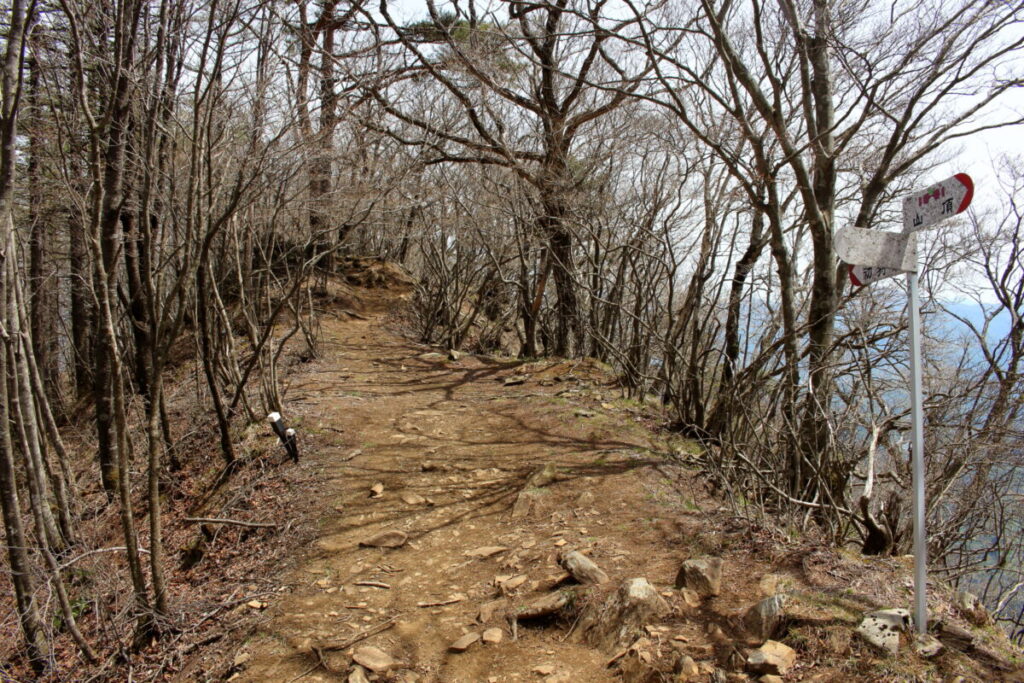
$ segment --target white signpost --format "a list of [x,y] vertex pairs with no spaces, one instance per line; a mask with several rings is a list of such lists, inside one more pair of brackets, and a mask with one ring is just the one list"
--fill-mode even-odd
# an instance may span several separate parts
[[927,612],[926,579],[927,557],[925,522],[925,481],[923,433],[922,382],[920,347],[919,290],[915,232],[932,226],[963,211],[970,205],[974,191],[973,181],[967,174],[959,173],[925,190],[906,197],[903,202],[903,232],[891,233],[852,227],[841,230],[836,235],[835,244],[837,253],[849,267],[849,275],[853,285],[860,286],[905,272],[908,280],[910,331],[912,427],[911,450],[913,477],[913,540],[915,563],[914,581],[915,585],[914,617],[918,633],[927,632]]

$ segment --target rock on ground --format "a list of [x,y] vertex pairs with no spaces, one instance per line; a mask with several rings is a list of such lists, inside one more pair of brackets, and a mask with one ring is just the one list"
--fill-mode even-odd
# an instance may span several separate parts
[[769,640],[759,648],[750,653],[747,659],[747,667],[750,672],[758,674],[784,675],[795,665],[797,656],[795,651],[788,646],[777,641]]
[[883,652],[894,655],[898,653],[900,645],[900,634],[910,631],[911,617],[909,611],[901,608],[877,611],[867,614],[857,629],[857,633],[867,642]]
[[366,670],[362,667],[356,664],[352,669],[347,679],[347,683],[370,683],[369,679],[366,674]]
[[387,530],[362,541],[358,545],[368,547],[397,548],[402,546],[407,542],[408,538],[404,532],[396,530]]
[[755,639],[762,642],[778,636],[783,626],[785,619],[784,607],[785,603],[785,594],[776,594],[759,602],[748,610],[744,616],[744,626],[751,636]]
[[681,655],[677,661],[675,669],[679,676],[679,681],[685,681],[696,680],[701,674],[699,667],[692,657],[685,655]]
[[526,489],[519,493],[513,506],[511,515],[513,519],[520,519],[532,516],[538,511],[543,494],[540,490],[534,489]]
[[476,632],[471,632],[464,635],[455,641],[449,646],[449,650],[453,652],[464,652],[481,638],[480,633]]
[[631,578],[623,581],[615,592],[602,602],[589,604],[580,619],[580,625],[574,637],[578,639],[582,638],[605,651],[612,651],[626,646],[635,641],[639,632],[648,624],[665,616],[670,608],[654,587],[644,578]]
[[595,563],[589,558],[576,550],[561,553],[558,563],[564,568],[581,584],[600,584],[609,580],[608,575]]
[[353,654],[353,660],[359,665],[375,673],[380,673],[385,672],[397,665],[397,662],[389,655],[377,647],[371,646],[365,646],[357,648]]
[[685,560],[676,576],[675,588],[689,588],[694,590],[703,597],[711,597],[720,595],[723,560],[714,556]]

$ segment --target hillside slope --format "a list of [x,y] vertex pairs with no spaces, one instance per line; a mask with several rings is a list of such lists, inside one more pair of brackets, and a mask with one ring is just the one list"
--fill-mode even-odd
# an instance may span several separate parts
[[[885,655],[854,634],[864,613],[910,603],[909,562],[833,552],[808,539],[758,526],[738,517],[707,491],[692,446],[656,429],[642,407],[621,399],[611,375],[594,361],[520,363],[470,356],[454,359],[401,337],[393,316],[404,305],[405,289],[366,289],[322,320],[323,355],[293,375],[285,396],[286,416],[299,430],[307,486],[292,493],[317,521],[315,540],[262,587],[277,596],[241,604],[235,611],[260,613],[260,625],[245,641],[200,651],[178,676],[178,680],[288,681],[612,681],[765,681],[1011,680],[1010,649],[993,628],[952,639],[939,655],[925,659],[905,641],[898,656]],[[699,581],[677,590],[677,574],[685,559],[720,557],[723,574],[718,595],[701,597]],[[782,662],[781,678],[773,678],[755,664],[766,635],[792,647],[796,662]],[[761,626],[745,615],[750,606],[783,594],[781,617]],[[933,610],[949,624],[967,625],[948,606],[939,585]],[[575,549],[600,568],[581,567]]]

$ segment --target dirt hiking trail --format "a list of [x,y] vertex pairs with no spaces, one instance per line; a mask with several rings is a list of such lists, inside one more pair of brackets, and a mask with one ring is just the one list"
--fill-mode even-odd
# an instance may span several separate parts
[[[280,596],[249,608],[262,611],[264,623],[235,654],[230,680],[241,682],[343,681],[462,682],[500,681],[595,682],[618,680],[760,680],[743,672],[745,653],[737,646],[738,620],[744,610],[784,585],[829,592],[877,591],[878,574],[858,561],[844,566],[812,544],[795,545],[734,518],[706,493],[685,446],[653,431],[641,407],[622,398],[609,373],[593,361],[521,363],[467,355],[456,359],[401,337],[392,316],[409,293],[374,289],[349,308],[331,310],[322,320],[322,355],[291,375],[285,398],[286,417],[299,428],[304,468],[313,482],[304,493],[319,525],[313,542],[276,578]],[[839,642],[807,642],[785,680],[883,680],[821,667],[816,651],[859,659],[862,651],[849,637],[851,615],[826,613],[822,622],[841,624]],[[720,595],[702,600],[674,587],[682,560],[709,555],[724,558]],[[654,589],[655,609],[621,625],[601,622],[615,618],[605,604],[628,579],[644,578]],[[559,557],[575,549],[590,558],[608,577],[598,585],[582,587],[559,565]],[[554,597],[557,607],[532,619],[514,617]],[[851,612],[880,606],[850,597]],[[878,560],[888,572],[895,560]]]
[[[562,545],[585,550],[607,571],[626,577],[638,559],[651,579],[669,585],[675,572],[671,558],[633,557],[646,535],[662,541],[654,504],[642,519],[636,494],[644,491],[642,470],[655,464],[647,454],[650,444],[597,415],[598,409],[579,410],[588,382],[573,379],[572,364],[550,371],[552,387],[541,387],[535,378],[513,387],[503,383],[519,365],[465,357],[456,362],[397,336],[386,326],[387,298],[366,310],[366,320],[341,313],[324,317],[322,357],[289,387],[287,404],[297,410],[304,441],[302,466],[319,471],[321,484],[312,493],[322,502],[321,535],[287,582],[296,588],[270,608],[275,615],[264,631],[244,648],[251,656],[239,681],[290,681],[347,680],[351,659],[348,649],[332,648],[385,623],[394,626],[358,644],[375,645],[425,681],[481,681],[538,678],[532,669],[549,665],[579,681],[614,680],[605,666],[608,657],[589,647],[563,642],[564,629],[522,625],[513,643],[503,604],[495,605],[488,625],[504,629],[500,644],[476,643],[461,654],[447,648],[468,630],[481,630],[480,607],[503,596],[500,576],[510,599],[553,585],[563,573],[553,559]],[[531,509],[513,520],[512,507],[532,472],[553,462],[566,479],[539,489]],[[409,539],[400,549],[360,547],[359,543],[389,529],[403,532]],[[555,383],[560,369],[567,377]],[[371,488],[383,484],[379,496]]]

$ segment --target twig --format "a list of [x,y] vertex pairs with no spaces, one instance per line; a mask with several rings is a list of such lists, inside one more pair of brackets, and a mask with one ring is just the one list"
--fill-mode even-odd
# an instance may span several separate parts
[[578,624],[583,614],[582,610],[576,615],[576,618],[573,622],[569,630],[560,638],[560,642],[564,642],[573,632]]
[[195,523],[224,524],[256,528],[272,528],[276,529],[279,525],[272,523],[249,522],[245,521],[222,518],[198,518],[186,517],[182,519],[186,522]]
[[[60,569],[63,570],[83,559],[89,556],[102,553],[111,552],[126,551],[126,546],[118,546],[116,547],[112,547],[96,549],[83,553],[75,557],[60,565]],[[140,547],[137,548],[138,552],[149,554],[150,550]]]
[[309,668],[293,678],[286,683],[293,683],[311,673],[321,666],[322,659],[319,656],[318,652],[318,661]]
[[358,581],[353,584],[359,586],[363,586],[381,588],[390,590],[391,586],[386,583],[375,581]]
[[369,320],[370,318],[355,312],[349,309],[341,309],[340,313],[341,312],[346,314],[354,318],[362,320]]
[[424,608],[442,606],[453,604],[460,602],[464,599],[460,597],[456,597],[445,600],[433,602],[421,602],[417,603],[417,607]]

